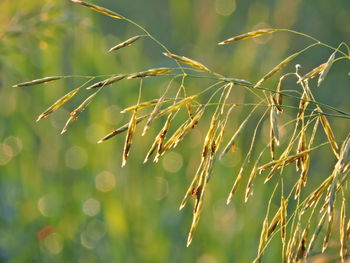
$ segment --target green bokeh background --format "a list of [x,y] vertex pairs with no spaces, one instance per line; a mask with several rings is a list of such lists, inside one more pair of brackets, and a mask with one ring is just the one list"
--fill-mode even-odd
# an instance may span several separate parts
[[[198,263],[249,262],[255,257],[267,201],[273,189],[259,179],[253,197],[247,204],[243,203],[243,189],[238,190],[238,197],[227,207],[226,198],[244,157],[250,138],[246,135],[239,140],[236,155],[217,164],[205,199],[204,211],[192,245],[186,249],[187,234],[191,221],[191,205],[179,212],[178,207],[199,161],[200,141],[207,126],[194,132],[178,147],[157,164],[142,164],[145,155],[161,123],[156,123],[147,137],[136,136],[127,166],[120,169],[124,135],[99,145],[95,142],[111,130],[127,122],[130,116],[119,113],[122,108],[135,104],[138,96],[138,81],[121,82],[103,91],[65,135],[59,134],[71,110],[91,93],[84,91],[63,108],[39,123],[35,123],[36,117],[59,97],[86,81],[80,78],[66,79],[40,86],[24,88],[10,88],[15,83],[51,75],[97,75],[136,72],[155,67],[173,65],[150,40],[139,41],[133,46],[112,54],[106,52],[111,46],[141,32],[134,25],[108,18],[67,1],[1,0],[0,5],[0,252],[0,262],[194,262]],[[259,40],[244,41],[231,46],[216,46],[217,41],[257,28],[289,28],[310,34],[336,47],[342,40],[350,44],[350,1],[302,0],[260,1],[226,0],[132,0],[105,0],[93,2],[116,11],[146,27],[174,53],[196,58],[222,74],[255,81],[290,53],[294,52],[311,41],[284,32]],[[324,84],[315,93],[319,100],[349,112],[349,63],[341,62],[333,68]],[[328,59],[331,50],[319,47],[297,59],[306,72]],[[332,170],[331,154],[327,152],[319,158],[312,170],[314,177],[309,182],[316,185]],[[166,78],[157,80],[145,80],[143,92],[143,100],[157,98],[167,85]],[[337,138],[344,139],[349,129],[349,121],[342,119],[331,119]],[[264,262],[280,262],[279,242],[275,241],[266,254]],[[203,88],[201,80],[188,83],[188,90],[194,92]],[[230,127],[236,127],[244,118],[244,109],[240,109]],[[244,93],[238,93],[238,101],[245,99]]]

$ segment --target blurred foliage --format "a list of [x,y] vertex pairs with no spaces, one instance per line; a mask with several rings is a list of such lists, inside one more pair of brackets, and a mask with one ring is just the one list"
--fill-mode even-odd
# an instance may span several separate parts
[[[95,142],[108,132],[127,121],[120,109],[136,103],[138,94],[138,82],[123,82],[105,90],[63,137],[59,133],[75,104],[80,104],[82,97],[77,97],[68,105],[40,123],[35,123],[36,117],[59,97],[86,81],[82,79],[66,79],[42,86],[19,89],[10,88],[14,83],[51,75],[96,75],[135,72],[170,63],[150,41],[139,41],[133,46],[115,54],[105,52],[112,46],[140,32],[132,25],[107,18],[66,1],[1,0],[0,5],[0,224],[0,262],[193,262],[204,263],[227,262],[249,262],[255,257],[262,223],[271,190],[267,184],[257,188],[248,204],[243,203],[243,189],[239,189],[238,196],[230,206],[226,206],[226,199],[249,142],[245,135],[237,143],[236,152],[216,167],[206,198],[202,218],[194,242],[190,248],[186,248],[186,237],[191,218],[191,207],[178,213],[178,207],[199,161],[201,130],[195,131],[174,151],[165,156],[158,165],[142,163],[153,136],[137,137],[127,167],[120,169],[123,141],[121,136],[98,146]],[[284,57],[304,45],[307,40],[283,33],[265,38],[238,43],[233,47],[218,47],[216,43],[230,36],[263,27],[290,28],[313,35],[334,46],[343,41],[350,43],[349,0],[341,0],[331,3],[325,0],[313,1],[289,1],[182,0],[118,1],[105,0],[98,3],[131,18],[143,25],[176,53],[195,58],[218,71],[228,75],[255,81]],[[348,68],[341,63],[333,69],[325,83],[315,94],[319,100],[349,111]],[[306,72],[324,61],[330,51],[321,47],[297,59]],[[331,172],[330,154],[321,156],[309,184],[316,185]],[[145,100],[156,98],[168,83],[149,80],[143,95]],[[345,120],[333,118],[336,137],[345,138],[349,126]],[[265,262],[279,262],[279,242],[274,242],[264,257]],[[241,109],[231,124],[235,128],[244,117]],[[190,90],[198,91],[200,82],[188,84]],[[245,92],[237,94],[237,101],[244,101]]]

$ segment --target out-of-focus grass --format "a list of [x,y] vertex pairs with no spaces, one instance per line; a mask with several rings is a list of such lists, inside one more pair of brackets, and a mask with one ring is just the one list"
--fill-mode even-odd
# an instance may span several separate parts
[[[178,207],[199,159],[200,145],[197,139],[205,136],[197,130],[175,151],[167,155],[158,165],[142,163],[153,136],[137,137],[127,167],[120,169],[123,138],[119,137],[100,145],[94,143],[112,129],[129,119],[118,112],[123,108],[137,102],[138,82],[122,82],[106,89],[64,136],[58,135],[70,112],[83,98],[79,96],[65,107],[39,123],[34,123],[36,117],[59,97],[82,83],[85,79],[67,79],[40,86],[17,89],[9,88],[13,83],[53,75],[98,75],[138,71],[169,63],[154,45],[146,41],[139,41],[132,46],[114,54],[105,52],[112,46],[139,32],[123,22],[118,23],[65,1],[17,1],[3,0],[0,4],[0,201],[0,262],[197,262],[202,263],[225,262],[247,262],[255,257],[263,217],[271,190],[267,184],[255,190],[254,195],[247,205],[243,204],[241,188],[233,205],[225,206],[225,200],[243,157],[245,144],[244,137],[239,142],[235,155],[217,166],[206,197],[202,219],[193,244],[189,249],[184,247],[191,216],[190,207],[178,213]],[[175,52],[197,58],[219,71],[231,76],[256,80],[284,57],[293,42],[293,49],[306,40],[282,34],[261,40],[245,41],[232,47],[217,47],[216,43],[230,36],[263,26],[290,27],[316,35],[325,42],[338,43],[343,40],[349,42],[350,28],[347,20],[348,0],[339,1],[332,9],[328,1],[318,1],[317,6],[306,1],[279,1],[275,4],[265,1],[230,1],[226,0],[206,1],[147,1],[135,0],[132,5],[127,1],[103,1],[103,5],[141,22]],[[348,108],[349,92],[345,89],[346,71],[339,66],[334,68],[317,95],[320,101],[324,98],[340,108]],[[156,98],[167,83],[145,81],[144,98]],[[326,56],[328,51],[320,48],[319,53],[310,54],[296,62],[307,68],[322,63],[317,58]],[[263,259],[267,262],[277,262],[279,245],[277,241]],[[335,119],[336,134],[340,136],[346,135],[346,122]],[[314,167],[315,174],[321,173],[326,176],[327,162],[321,159],[318,167]],[[240,112],[232,125],[237,125],[243,118]],[[193,84],[193,89],[201,88]]]

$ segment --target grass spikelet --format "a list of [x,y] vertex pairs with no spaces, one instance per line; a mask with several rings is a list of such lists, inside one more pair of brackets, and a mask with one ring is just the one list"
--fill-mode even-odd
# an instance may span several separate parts
[[281,217],[282,207],[280,207],[271,221],[271,223],[269,225],[267,233],[267,239],[270,238],[270,237],[276,229],[276,228],[281,221]]
[[110,17],[118,19],[124,19],[126,18],[117,13],[108,9],[101,7],[97,5],[86,2],[79,0],[70,0],[73,2],[79,4],[97,12],[101,13]]
[[323,252],[327,249],[329,242],[329,240],[332,230],[334,218],[334,211],[331,215],[331,217],[329,219],[327,230],[326,234],[323,241],[322,249],[322,253],[325,253]]
[[316,240],[322,229],[323,225],[325,221],[326,216],[326,212],[325,214],[324,212],[320,220],[317,225],[313,234],[308,245],[308,247],[306,251],[306,258],[311,251],[312,250]]
[[350,165],[350,133],[349,133],[342,146],[340,152],[339,164],[339,168],[340,172],[345,173],[349,167]]
[[278,146],[280,142],[279,138],[278,121],[277,112],[276,107],[272,106],[271,105],[270,114],[270,134],[271,140],[270,138],[271,144],[271,146],[272,156],[274,160],[274,142]]
[[173,147],[175,148],[178,144],[179,142],[183,140],[183,139],[190,131],[196,127],[199,121],[202,117],[204,113],[205,108],[202,108],[198,110],[198,111],[192,119],[190,119],[182,129],[178,136],[174,139],[174,142]]
[[132,142],[132,138],[134,134],[136,127],[137,114],[137,110],[136,109],[133,113],[128,126],[128,129],[125,141],[123,153],[122,164],[121,166],[124,167],[126,164],[127,158],[129,154]]
[[215,114],[212,117],[209,129],[208,130],[207,134],[205,138],[202,153],[202,157],[206,157],[210,148],[211,144],[211,143],[213,140],[216,126],[217,122],[217,118]]
[[118,76],[114,76],[102,81],[97,82],[86,88],[88,90],[94,89],[102,87],[107,86],[123,79],[128,75],[116,75]]
[[294,59],[308,49],[316,45],[317,44],[313,44],[309,46],[300,51],[295,53],[291,55],[286,58],[271,70],[262,78],[254,85],[254,87],[258,87],[264,82],[270,78],[276,73],[281,70],[286,66]]
[[[305,133],[304,119],[302,119],[302,128],[301,128],[299,140],[296,153],[299,153],[304,151],[307,150],[306,136]],[[309,155],[304,155],[304,156],[296,160],[296,169],[298,172],[301,168],[304,172],[306,167],[307,168],[308,168],[306,162],[307,158],[309,158]],[[302,175],[301,177],[303,177]]]
[[123,42],[118,44],[115,46],[114,46],[107,51],[109,52],[115,51],[117,50],[131,45],[143,36],[144,35],[138,35],[133,37],[132,37]]
[[256,109],[260,104],[259,104],[253,108],[253,109],[247,116],[243,121],[239,127],[233,135],[229,141],[220,155],[219,157],[220,161],[226,153],[231,149],[234,144],[236,139],[242,130],[245,126],[249,119],[252,115]]
[[311,207],[316,203],[317,203],[320,198],[325,191],[328,187],[331,182],[332,182],[333,176],[329,176],[326,180],[324,180],[320,186],[306,199],[305,208],[305,209]]
[[253,194],[253,186],[254,180],[256,176],[258,170],[258,164],[262,156],[263,156],[264,151],[265,150],[261,151],[258,157],[255,162],[252,170],[249,177],[246,188],[245,195],[245,202],[247,202],[249,197]]
[[150,69],[146,71],[135,73],[128,76],[127,79],[141,78],[153,76],[160,76],[170,72],[174,70],[175,69],[169,68],[153,68],[155,69]]
[[210,72],[210,70],[205,66],[201,63],[197,61],[191,59],[183,56],[179,56],[171,53],[168,53],[164,52],[163,55],[168,57],[174,60],[179,61],[183,63],[191,66],[198,69],[203,71]]
[[302,186],[305,186],[307,181],[307,176],[310,164],[310,157],[307,153],[303,159],[305,158],[306,159],[302,162],[301,169],[301,174],[299,179],[298,182],[294,198],[296,199],[299,197],[301,190]]
[[70,113],[70,117],[67,121],[64,127],[61,132],[61,134],[65,133],[70,125],[71,125],[71,123],[77,120],[78,120],[79,116],[86,108],[91,102],[98,93],[101,90],[99,90],[97,91],[91,95],[85,100],[75,109]]
[[202,116],[204,112],[204,108],[200,109],[196,114],[193,119],[189,119],[178,128],[172,135],[164,145],[157,153],[157,154],[154,160],[156,162],[158,162],[159,158],[171,147],[175,148],[182,139],[194,128],[195,128],[199,120]]
[[182,210],[185,205],[190,197],[195,195],[197,191],[196,188],[198,187],[198,183],[200,178],[200,175],[202,171],[205,164],[205,159],[201,159],[201,161],[199,167],[198,167],[195,175],[192,180],[191,184],[187,190],[185,195],[183,199],[179,208],[179,210]]
[[288,157],[277,160],[272,161],[259,167],[258,168],[259,173],[260,173],[264,170],[272,167],[275,166],[279,168],[283,166],[285,166],[293,162],[314,150],[315,149],[309,149],[304,151]]
[[279,112],[282,112],[283,111],[281,105],[282,107],[283,94],[281,94],[281,92],[283,89],[283,87],[282,82],[285,76],[282,76],[279,80],[276,90],[277,93],[275,95],[276,106]]
[[63,76],[50,76],[52,77],[47,77],[39,79],[37,79],[26,82],[19,83],[12,86],[14,88],[20,87],[31,86],[35,85],[42,84],[53,81],[58,80],[64,78]]
[[335,137],[330,125],[327,119],[324,115],[320,115],[320,121],[323,127],[325,133],[327,137],[329,142],[330,142],[331,147],[336,157],[339,158],[338,150],[339,148],[335,140]]
[[271,159],[274,160],[275,160],[275,139],[274,132],[271,126],[270,131],[270,140],[269,138],[270,144],[269,142],[270,147]]
[[57,110],[58,109],[67,102],[75,95],[77,94],[77,93],[80,89],[80,87],[71,91],[59,99],[52,105],[42,113],[38,116],[37,120],[36,120],[37,122],[44,118],[45,118],[50,114]]
[[217,44],[220,45],[225,45],[233,43],[237,41],[246,39],[253,38],[268,34],[278,31],[278,29],[261,29],[253,31],[247,33],[236,36],[225,40]]
[[281,216],[280,220],[281,224],[281,239],[284,246],[285,246],[286,239],[286,235],[287,217],[287,212],[288,200],[283,197],[281,199],[281,211],[280,216]]
[[301,238],[299,242],[299,245],[295,260],[295,261],[292,262],[299,262],[299,260],[305,257],[306,257],[307,242],[307,238],[308,232],[305,228],[301,235]]
[[292,235],[288,242],[286,252],[287,262],[295,262],[294,258],[296,257],[295,250],[297,242],[297,236],[301,235],[300,234],[300,221],[297,225],[296,230],[295,228],[293,233],[290,234]]
[[[157,104],[160,100],[161,99],[156,99],[148,101],[142,103],[131,106],[124,109],[119,113],[125,113],[130,112],[136,110],[134,109],[141,110],[150,107],[151,107]],[[164,99],[159,103],[165,103],[173,100],[171,99]]]
[[253,191],[253,183],[257,173],[257,164],[255,164],[250,174],[247,185],[245,193],[245,201],[246,203],[251,195],[252,195]]
[[187,243],[187,247],[190,245],[193,239],[193,236],[198,224],[203,205],[203,200],[205,189],[206,189],[207,179],[209,175],[211,164],[209,159],[207,157],[207,161],[201,174],[198,184],[198,186],[193,194],[195,197],[195,203],[193,211],[193,219],[191,227],[189,233]]
[[[271,179],[275,174],[277,170],[278,168],[279,170],[279,166],[274,166],[270,171],[268,175],[266,177],[264,181],[264,185],[265,184],[270,180],[271,180]],[[282,166],[283,168],[283,165]]]
[[346,237],[348,241],[350,238],[350,218],[349,218],[346,228]]
[[340,254],[341,262],[345,262],[345,259],[347,251],[347,245],[346,241],[347,241],[345,230],[345,221],[346,211],[345,213],[346,207],[346,202],[345,198],[343,198],[342,203],[340,215],[340,220],[339,224],[340,230]]
[[144,160],[144,163],[146,163],[150,158],[154,151],[158,148],[157,152],[158,154],[162,152],[163,143],[167,133],[170,127],[170,124],[173,118],[172,114],[170,114],[167,119],[163,127],[157,136],[151,147]]
[[262,230],[260,236],[258,251],[258,255],[257,256],[253,262],[254,263],[260,262],[262,256],[268,240],[267,234],[268,236],[268,231],[269,225],[267,215],[264,220]]
[[233,78],[220,78],[220,80],[227,82],[232,82],[233,84],[242,86],[247,87],[252,87],[255,85],[249,81],[243,79]]
[[171,105],[163,110],[160,111],[158,115],[161,116],[163,116],[175,111],[179,110],[180,108],[184,106],[191,101],[197,97],[195,96],[189,96],[177,102],[172,105]]
[[154,109],[153,109],[148,118],[145,125],[141,136],[144,136],[149,128],[150,128],[150,126],[156,115],[156,114],[158,111],[164,99],[164,94],[158,101],[155,105]]
[[237,177],[231,189],[228,197],[226,202],[228,205],[231,201],[242,179],[243,172],[243,168],[241,168]]
[[327,64],[328,63],[323,63],[306,74],[301,78],[297,81],[298,84],[302,82],[307,81],[311,79],[312,79],[318,75],[323,71]]
[[297,116],[298,120],[303,119],[304,114],[307,107],[309,103],[308,101],[308,97],[306,93],[304,91],[300,99],[299,104],[299,110]]
[[318,87],[319,87],[321,83],[322,83],[329,71],[334,62],[335,58],[335,56],[336,52],[335,52],[333,53],[332,53],[327,62],[326,62],[324,67],[320,73],[320,75],[318,79],[318,84],[317,82]]
[[[116,135],[121,133],[127,130],[128,130],[129,124],[129,122],[125,124],[117,129],[113,130],[98,141],[97,143],[101,143],[107,140],[108,140]],[[136,118],[136,124],[140,123],[142,121],[148,117],[148,115],[144,115]]]

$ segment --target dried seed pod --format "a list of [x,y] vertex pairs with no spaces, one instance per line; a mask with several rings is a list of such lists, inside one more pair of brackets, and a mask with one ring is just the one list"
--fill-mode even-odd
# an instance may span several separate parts
[[35,85],[42,84],[53,81],[58,80],[64,78],[63,76],[50,76],[52,77],[47,77],[39,79],[37,79],[26,82],[19,83],[12,86],[13,87],[15,88],[19,87],[30,86]]
[[177,61],[179,61],[186,64],[203,71],[210,72],[210,70],[205,66],[201,63],[192,59],[182,56],[174,55],[176,54],[168,53],[164,52],[163,55],[168,57]]
[[233,43],[237,41],[246,39],[253,38],[268,34],[278,31],[278,29],[261,29],[253,31],[247,33],[236,36],[225,40],[217,44],[220,45],[224,45]]

